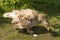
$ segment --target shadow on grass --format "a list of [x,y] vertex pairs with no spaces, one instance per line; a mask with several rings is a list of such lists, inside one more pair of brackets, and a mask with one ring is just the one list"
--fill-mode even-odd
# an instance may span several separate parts
[[0,17],[0,25],[5,23],[10,24],[11,23],[11,19],[2,17]]
[[50,30],[53,30],[49,32],[53,35],[52,36],[56,37],[59,36],[60,36],[60,23],[57,23],[53,25],[52,26],[53,29]]
[[[57,37],[60,36],[60,34],[57,33],[57,32],[50,30],[51,31],[46,31],[48,30],[43,27],[37,26],[39,27],[35,26],[37,27],[33,27],[32,29],[35,33],[33,34],[39,34],[37,35],[44,34],[50,33],[53,37]],[[26,30],[26,29],[22,30],[19,30],[18,33],[28,34],[29,36],[29,34]]]
[[60,7],[55,5],[55,4],[44,2],[36,2],[36,1],[32,3],[31,6],[35,9],[41,12],[45,12],[47,14],[51,17],[51,16],[55,16],[60,15]]
[[6,11],[7,10],[4,10],[0,5],[0,24],[8,23],[6,24],[12,23],[10,21],[12,20],[8,18],[4,18],[3,15]]

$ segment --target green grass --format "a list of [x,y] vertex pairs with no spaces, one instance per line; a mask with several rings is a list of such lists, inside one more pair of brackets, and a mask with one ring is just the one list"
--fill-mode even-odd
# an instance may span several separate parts
[[[38,36],[36,38],[29,34],[21,33],[23,32],[18,32],[18,30],[13,29],[13,28],[12,24],[3,24],[1,25],[0,26],[0,40],[60,40],[60,36],[58,36],[58,35],[54,37],[55,36],[51,35],[53,34],[46,31],[45,34],[43,29],[42,32],[43,33],[38,34]],[[39,32],[40,32],[40,31],[39,30]]]

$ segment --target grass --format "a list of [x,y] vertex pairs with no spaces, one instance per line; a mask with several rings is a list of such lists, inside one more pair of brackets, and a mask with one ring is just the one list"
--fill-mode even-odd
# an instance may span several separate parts
[[[54,36],[52,33],[42,29],[42,30],[40,29],[40,30],[39,29],[37,30],[39,34],[38,35],[36,38],[29,34],[24,33],[25,31],[24,32],[20,32],[18,30],[13,29],[13,25],[12,24],[2,24],[2,25],[0,25],[0,40],[60,40],[60,36],[58,36],[57,34],[54,33],[55,35],[57,35],[57,36]],[[39,31],[38,30],[39,30]]]
[[24,34],[26,33],[17,32],[19,31],[12,28],[14,27],[10,24],[3,24],[1,25],[0,26],[0,40],[60,40],[60,36],[55,37],[50,33],[46,31],[45,32],[42,28],[42,31],[41,28],[39,32],[42,32],[39,34],[38,35],[36,38],[29,34]]

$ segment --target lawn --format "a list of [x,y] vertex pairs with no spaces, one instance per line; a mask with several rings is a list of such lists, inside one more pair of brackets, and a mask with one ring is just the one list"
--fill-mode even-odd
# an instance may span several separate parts
[[47,30],[42,29],[38,30],[40,29],[36,30],[38,31],[38,36],[37,37],[33,37],[33,36],[27,33],[24,32],[26,31],[20,32],[18,31],[20,30],[13,29],[13,25],[12,24],[8,24],[4,23],[5,24],[1,24],[0,27],[0,40],[60,40],[60,36],[57,34],[52,32],[48,32]]

